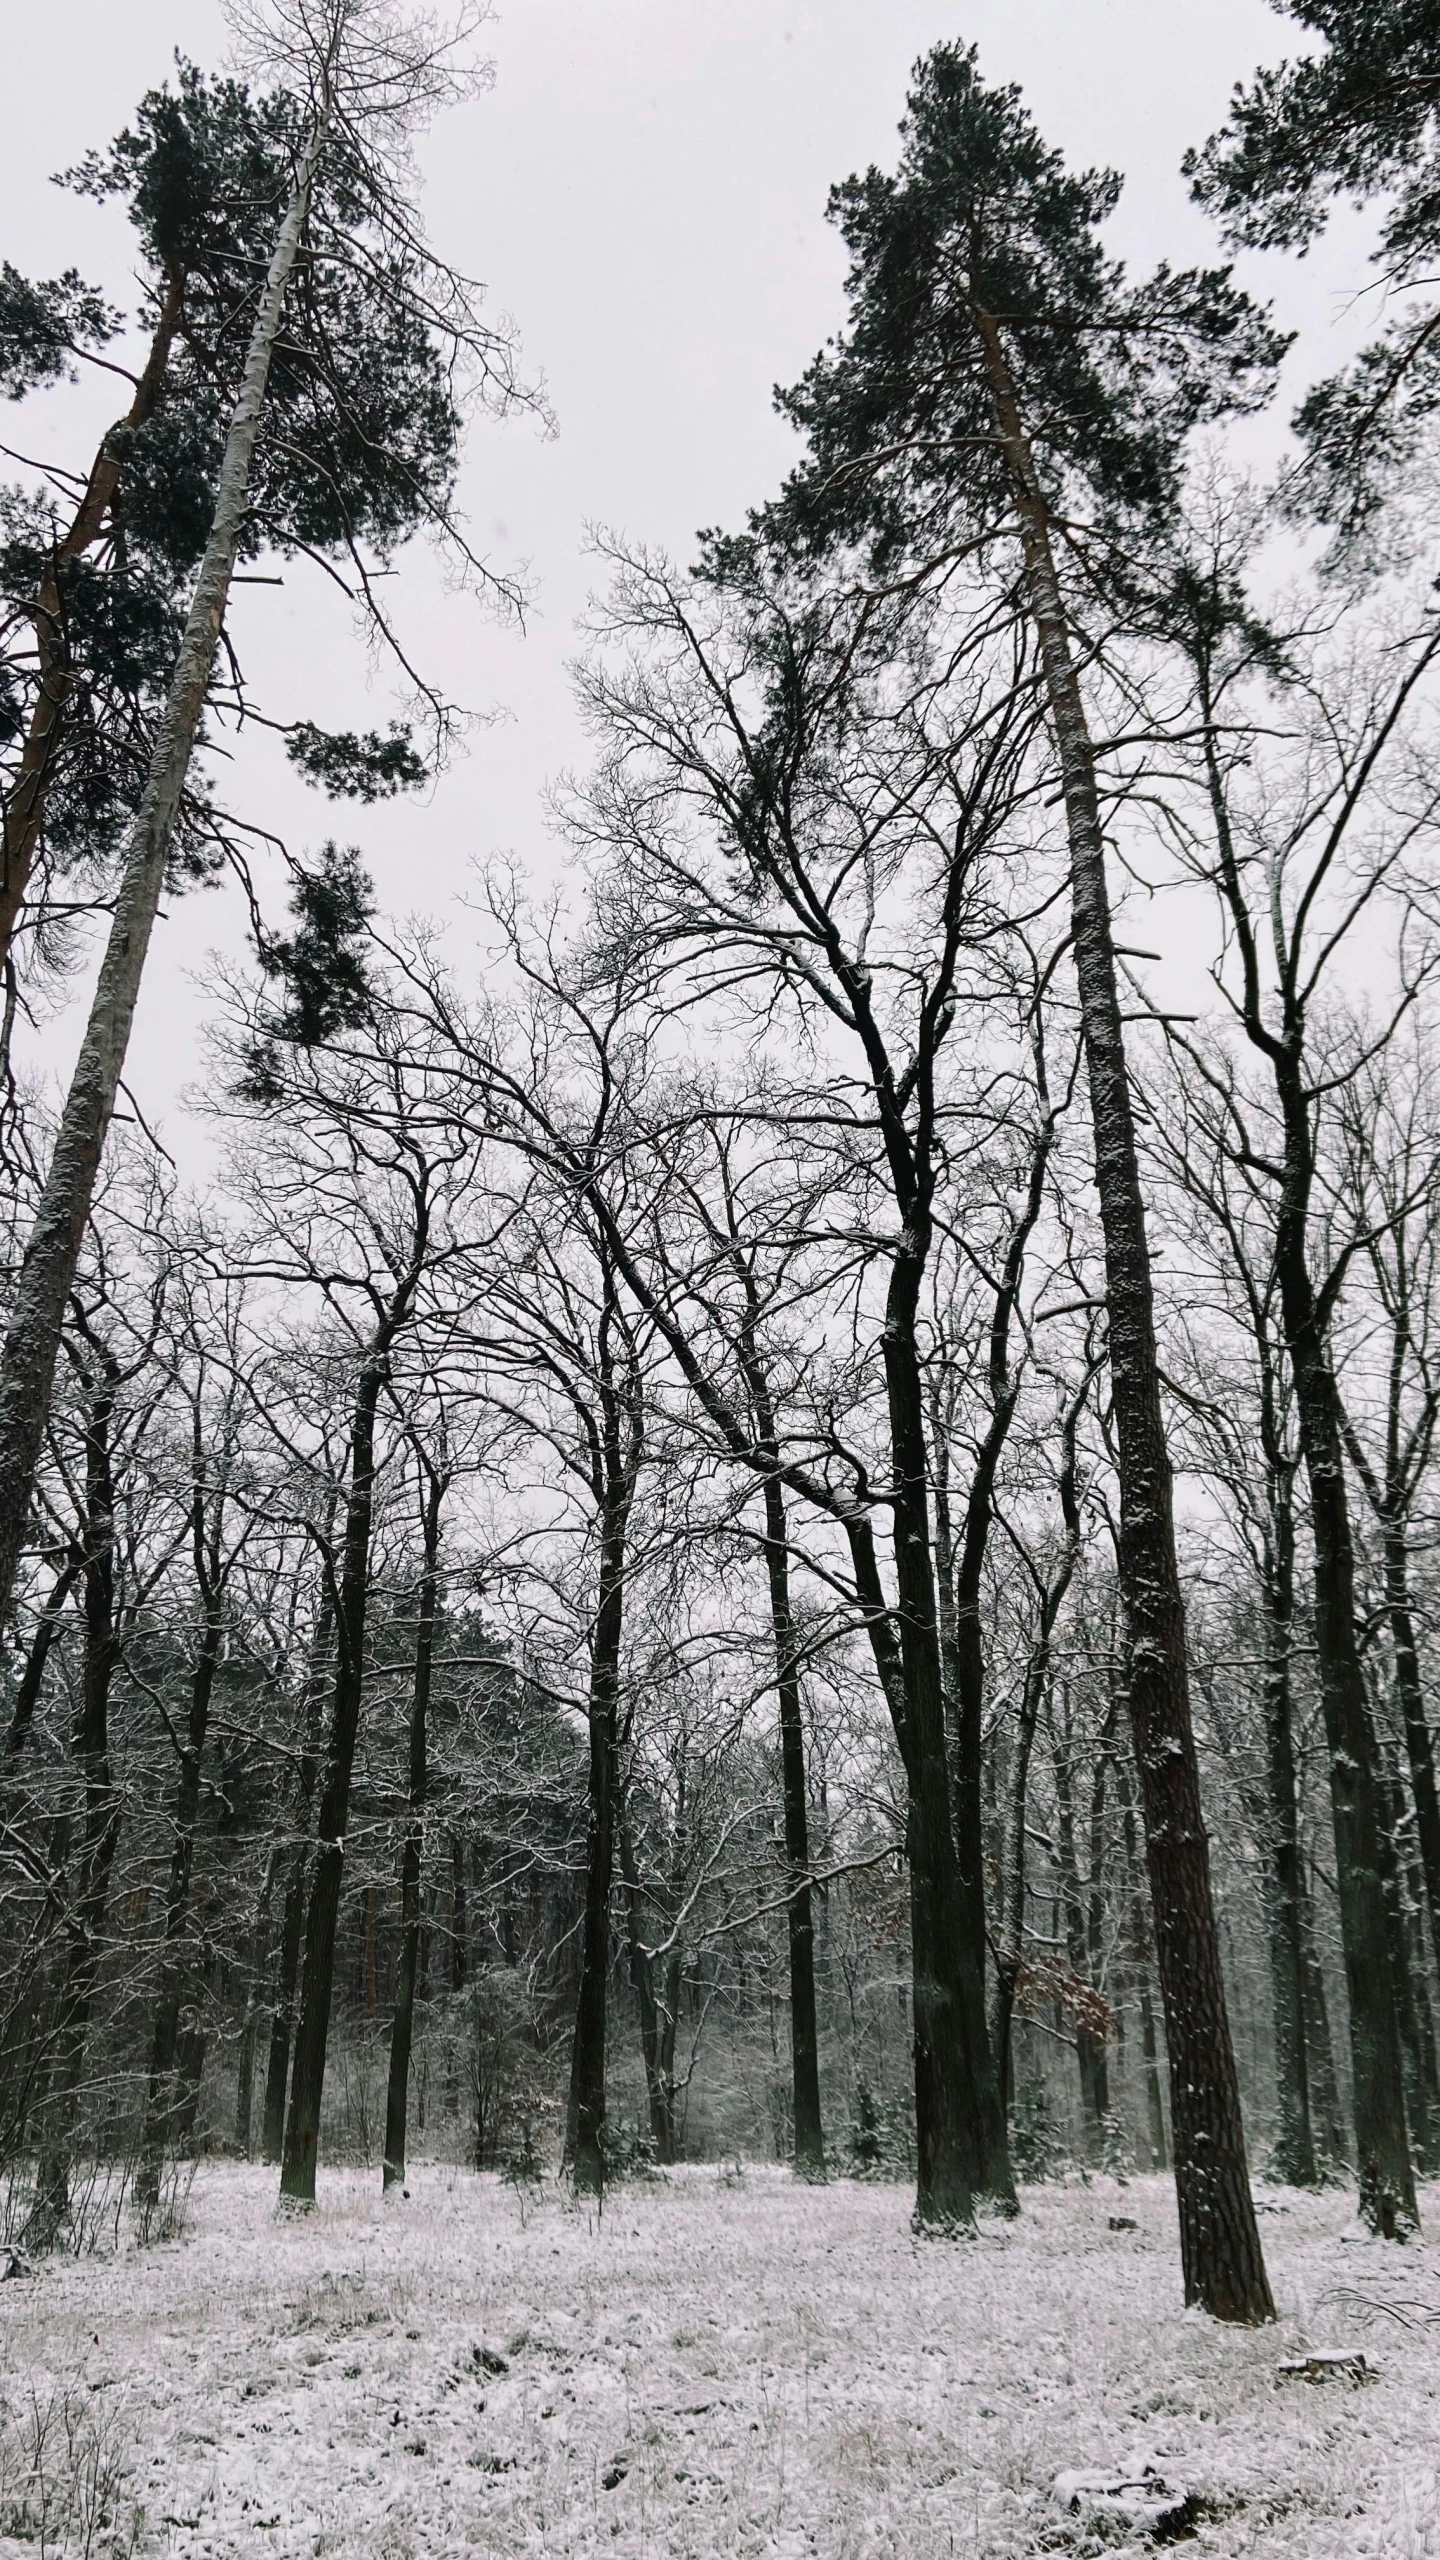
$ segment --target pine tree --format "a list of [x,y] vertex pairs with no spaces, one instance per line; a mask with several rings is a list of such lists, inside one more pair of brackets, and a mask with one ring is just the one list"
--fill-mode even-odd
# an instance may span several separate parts
[[[198,563],[148,756],[143,792],[121,856],[113,920],[81,1049],[14,1296],[0,1372],[0,1608],[7,1604],[25,1533],[65,1303],[121,1075],[159,901],[176,845],[188,776],[212,687],[231,584],[241,558],[264,547],[342,558],[368,596],[367,553],[384,555],[419,530],[440,534],[481,575],[454,522],[452,495],[462,423],[457,376],[467,365],[500,407],[516,396],[507,339],[481,326],[464,283],[425,251],[404,192],[406,139],[418,120],[457,86],[445,46],[430,28],[410,29],[383,0],[327,0],[322,11],[290,22],[277,4],[272,31],[289,77],[266,129],[279,136],[273,239],[262,274],[243,264],[233,314],[247,346],[242,371],[208,415],[209,439],[190,475],[133,469],[125,482],[126,519],[149,520],[180,564]],[[137,218],[161,249],[160,213],[144,183],[159,166],[142,133],[125,136],[85,174],[97,193],[131,187]],[[191,435],[199,412],[157,406],[152,426],[158,454],[172,425]]]
[[851,253],[848,329],[783,400],[809,451],[762,527],[774,543],[805,552],[863,545],[871,573],[936,574],[963,559],[993,562],[997,582],[1014,565],[1039,656],[1068,830],[1073,930],[1106,1261],[1110,1370],[1121,1488],[1120,1567],[1131,1651],[1130,1708],[1139,1767],[1171,2071],[1185,2295],[1222,2317],[1255,2321],[1273,2311],[1250,2197],[1238,2089],[1221,1972],[1188,1692],[1184,1626],[1156,1348],[1153,1291],[1118,990],[1094,749],[1077,667],[1072,601],[1058,566],[1062,535],[1083,515],[1088,560],[1113,602],[1122,597],[1129,552],[1172,504],[1184,435],[1198,421],[1261,397],[1280,342],[1223,273],[1157,273],[1137,287],[1105,256],[1098,234],[1120,191],[1112,173],[1069,174],[1042,142],[1014,89],[986,89],[972,50],[942,45],[918,66],[895,177],[874,169],[836,189],[830,205]]
[[1312,388],[1296,415],[1305,460],[1286,493],[1294,508],[1334,527],[1344,547],[1367,546],[1378,532],[1381,513],[1440,406],[1440,307],[1432,298],[1440,225],[1440,9],[1435,0],[1280,0],[1285,14],[1322,41],[1318,51],[1257,73],[1250,87],[1236,87],[1227,125],[1184,162],[1197,199],[1219,215],[1235,243],[1304,252],[1322,235],[1337,200],[1385,201],[1374,262],[1389,293],[1416,295],[1351,366]]

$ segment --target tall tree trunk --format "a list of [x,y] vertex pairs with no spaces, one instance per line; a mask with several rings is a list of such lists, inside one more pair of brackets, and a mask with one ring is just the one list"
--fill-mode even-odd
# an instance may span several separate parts
[[416,1632],[409,1739],[408,1812],[401,1858],[401,1939],[390,2041],[385,2145],[382,2188],[405,2184],[410,2065],[421,1924],[421,1874],[427,1783],[427,1730],[438,1600],[439,1529],[444,1483],[438,1472],[429,1474],[423,1516],[423,1558]]
[[[328,1568],[322,1577],[306,1679],[303,1728],[291,1793],[292,1838],[288,1852],[288,1871],[283,1898],[262,2121],[262,2158],[267,2165],[280,2165],[283,2153],[286,2104],[305,1915],[305,1894],[310,1852],[310,1830],[318,1776],[325,1683],[329,1669],[335,1622],[333,1587]],[[333,1498],[326,1526],[327,1549],[334,1518]]]
[[1417,2204],[1406,2130],[1403,2060],[1387,1919],[1375,1744],[1356,1625],[1354,1549],[1346,1487],[1341,1415],[1323,1319],[1307,1263],[1307,1223],[1313,1172],[1312,1111],[1295,1042],[1283,1043],[1274,1063],[1284,1131],[1284,1164],[1275,1259],[1309,1489],[1315,1568],[1314,1622],[1325,1730],[1342,1939],[1349,2005],[1360,2211],[1371,2228],[1387,2236],[1403,2236],[1418,2226]]
[[1013,2097],[1012,2042],[1016,1987],[1024,1956],[1027,1879],[1026,1836],[1029,1771],[1039,1713],[1051,1682],[1053,1632],[1069,1589],[1080,1552],[1081,1522],[1076,1483],[1076,1434],[1093,1373],[1089,1368],[1065,1410],[1061,1425],[1061,1456],[1056,1482],[1065,1537],[1057,1564],[1040,1587],[1036,1632],[1027,1661],[1018,1720],[1011,1791],[1009,1852],[1002,1871],[1009,1878],[1003,1942],[998,1957],[992,2037],[1001,2102],[1008,2123]]
[[85,1439],[85,1515],[82,1545],[85,1639],[81,1687],[72,1739],[72,1759],[84,1782],[84,1807],[76,1885],[66,1916],[67,1953],[64,1978],[49,2058],[38,2155],[35,2198],[27,2230],[35,2246],[50,2247],[69,2213],[71,2160],[90,2024],[103,1953],[110,1878],[120,1833],[121,1805],[109,1754],[108,1710],[120,1649],[116,1609],[115,1506],[112,1435],[119,1366],[103,1348],[96,1348],[97,1366],[89,1397]]
[[773,1475],[764,1479],[766,1564],[776,1668],[785,1846],[788,1875],[787,1908],[795,2171],[803,2180],[823,2180],[826,2172],[819,2080],[818,2030],[814,1964],[813,1890],[811,1885],[803,1714],[789,1583],[788,1529],[782,1487]]
[[1305,2028],[1304,1957],[1301,1907],[1305,1890],[1301,1867],[1291,1693],[1294,1534],[1290,1479],[1272,1484],[1270,1549],[1262,1578],[1265,1637],[1263,1712],[1266,1747],[1268,1822],[1265,1901],[1271,1986],[1277,2117],[1273,2164],[1276,2175],[1291,2183],[1312,2187],[1319,2181],[1313,2135]]
[[[788,1880],[787,1914],[795,2171],[803,2180],[822,2181],[826,2174],[819,2078],[818,2025],[815,1985],[813,1889],[811,1883],[803,1714],[790,1587],[788,1525],[783,1487],[776,1473],[763,1477],[765,1524],[764,1549],[775,1661],[784,1831]],[[756,1424],[757,1449],[772,1466],[779,1465],[779,1443],[775,1407],[759,1346],[759,1301],[753,1271],[743,1256],[736,1255],[747,1303],[740,1348]]]
[[269,1958],[269,1943],[274,1889],[281,1862],[279,1846],[272,1847],[266,1863],[254,1925],[251,1964],[239,2046],[234,2137],[236,2154],[248,2162],[252,2153],[254,2071],[263,1986]]
[[929,1511],[929,1466],[916,1335],[920,1281],[928,1242],[928,1219],[912,1215],[892,1264],[883,1341],[893,1471],[894,1548],[899,1639],[909,1750],[913,2000],[917,2120],[917,2222],[939,2228],[971,2221],[976,2194],[990,2194],[1013,2208],[1014,2190],[985,2013],[985,1946],[975,1940],[956,1853]]
[[0,1618],[7,1613],[26,1532],[63,1324],[125,1055],[195,739],[209,686],[246,514],[251,467],[260,429],[270,365],[331,111],[327,98],[302,153],[259,303],[219,474],[212,524],[152,753],[139,811],[125,851],[111,929],[46,1179],[13,1296],[0,1368]]
[[[1021,1288],[1028,1245],[1041,1211],[1057,1122],[1049,1098],[1038,1010],[1034,1031],[1037,1092],[1043,1115],[1032,1154],[1024,1206],[1012,1227],[991,1314],[987,1350],[990,1416],[975,1453],[952,1583],[949,1556],[948,1439],[938,1426],[935,1433],[937,1563],[943,1637],[948,1616],[955,1731],[955,1840],[970,1941],[979,1952],[982,1982],[988,1933],[985,1884],[984,1757],[983,1734],[986,1667],[982,1615],[982,1591],[999,1467],[1019,1400],[1019,1376],[1011,1374],[1010,1337]],[[1007,2057],[1003,2070],[994,2063],[994,2110],[987,2107],[982,2128],[988,2159],[981,2186],[1005,2209],[1014,2210],[1015,2196],[1008,2151]]]
[[336,1663],[304,1934],[299,2007],[281,2173],[281,2200],[302,2207],[313,2206],[320,2121],[333,1986],[335,1947],[352,1774],[363,1695],[364,1649],[375,1478],[375,1421],[402,1299],[408,1307],[419,1266],[418,1258],[364,1356],[352,1421],[341,1578],[336,1613]]
[[[622,1878],[625,1886],[627,1938],[632,1986],[637,2004],[650,2126],[658,2164],[671,2166],[675,2158],[673,2063],[673,2022],[662,2017],[662,2007],[654,1984],[654,1963],[645,1944],[640,1925],[641,1890],[626,1793],[622,1789],[618,1813],[618,1840]],[[668,2075],[665,2029],[667,2022],[672,2027]]]
[[180,2021],[188,1971],[183,1947],[188,1925],[196,1836],[200,1812],[202,1763],[211,1701],[224,1629],[223,1595],[211,1578],[200,1645],[192,1673],[189,1712],[177,1783],[160,1977],[152,2035],[148,2087],[137,2192],[140,2208],[153,2210],[158,2201],[165,2153],[174,2146],[181,2099],[175,2080]]
[[1383,1524],[1386,1597],[1394,1659],[1396,1694],[1402,1716],[1416,1815],[1416,1837],[1424,1883],[1428,1924],[1438,1971],[1440,1967],[1440,1792],[1437,1788],[1434,1748],[1427,1718],[1409,1582],[1408,1540],[1405,1519],[1392,1517]]
[[1158,1367],[1152,1279],[1120,1005],[1094,756],[1052,549],[1049,516],[997,325],[987,312],[976,310],[996,419],[1014,493],[1030,607],[1038,638],[1068,826],[1073,931],[1105,1258],[1111,1384],[1120,1484],[1119,1568],[1130,1655],[1129,1704],[1141,1796],[1170,2069],[1177,2196],[1185,2295],[1218,2317],[1251,2323],[1275,2315],[1249,2186],[1239,2089],[1225,1996],[1190,1704],[1183,1609]]
[[1307,2052],[1312,2093],[1312,2121],[1317,2127],[1317,2149],[1335,2171],[1349,2168],[1350,2154],[1336,2068],[1324,1972],[1316,1926],[1313,1872],[1300,1906],[1300,1923],[1304,1968],[1304,1993]]
[[118,492],[123,472],[123,442],[118,452],[115,443],[147,424],[162,390],[183,308],[184,272],[172,265],[165,268],[161,303],[146,362],[127,413],[107,433],[93,461],[86,487],[68,528],[50,556],[30,613],[36,636],[39,680],[25,735],[16,782],[5,803],[0,873],[0,977],[5,973],[43,829],[50,784],[74,680],[66,637],[65,570],[98,543]]
[[607,1477],[600,1529],[599,1585],[591,1649],[586,1861],[580,1968],[567,2116],[567,2157],[576,2189],[600,2196],[604,2183],[606,2041],[610,1947],[610,1899],[615,1843],[619,1682],[625,1593],[626,1531],[632,1487],[620,1454],[618,1418],[607,1417]]
[[1416,1984],[1411,1957],[1411,1915],[1406,1867],[1400,1848],[1400,1833],[1407,1817],[1403,1796],[1377,1737],[1377,1760],[1380,1864],[1385,1903],[1390,1976],[1400,2037],[1407,2127],[1414,2164],[1421,2176],[1430,2175],[1434,2164],[1434,2052],[1427,1998],[1423,2020],[1421,2010],[1424,1987]]

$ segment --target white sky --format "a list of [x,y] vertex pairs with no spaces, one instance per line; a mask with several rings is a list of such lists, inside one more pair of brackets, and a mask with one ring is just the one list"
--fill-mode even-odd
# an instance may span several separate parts
[[[491,31],[495,90],[438,125],[424,148],[427,217],[437,247],[490,285],[493,306],[519,321],[527,366],[546,375],[561,432],[546,442],[528,421],[476,429],[464,497],[475,541],[499,562],[528,561],[538,600],[525,637],[492,626],[418,557],[393,592],[410,646],[454,696],[502,710],[428,802],[354,813],[300,789],[272,746],[258,745],[226,790],[241,813],[284,830],[297,850],[331,833],[361,843],[389,907],[443,916],[475,861],[506,853],[541,880],[557,860],[542,810],[545,782],[585,756],[564,673],[593,572],[583,553],[585,524],[599,521],[687,556],[696,526],[735,523],[778,482],[790,444],[769,403],[773,382],[793,379],[841,317],[841,250],[822,217],[828,185],[868,161],[891,162],[910,63],[940,38],[975,39],[987,78],[1018,80],[1044,133],[1074,161],[1118,164],[1129,177],[1114,244],[1137,263],[1215,261],[1220,251],[1177,174],[1182,151],[1221,121],[1231,84],[1285,51],[1293,31],[1257,0],[861,0],[507,0]],[[53,0],[6,22],[7,152],[0,204],[0,253],[34,276],[71,262],[124,298],[130,243],[123,216],[47,186],[47,176],[117,130],[178,45],[208,68],[223,62],[226,31],[212,0]],[[383,676],[367,701],[364,657],[339,609],[301,572],[281,591],[247,590],[231,622],[266,710],[344,727],[382,723],[390,708]],[[159,932],[132,1051],[131,1082],[184,1155],[177,1097],[197,1069],[205,953],[239,940],[239,901],[225,891],[185,900]],[[1246,275],[1305,336],[1292,366],[1298,382],[1332,368],[1356,332],[1343,297],[1365,278],[1359,235],[1349,218],[1311,263],[1244,261]],[[0,421],[0,435],[82,467],[115,402],[101,380]],[[73,1006],[43,1044],[47,1068],[66,1068],[78,1027]]]

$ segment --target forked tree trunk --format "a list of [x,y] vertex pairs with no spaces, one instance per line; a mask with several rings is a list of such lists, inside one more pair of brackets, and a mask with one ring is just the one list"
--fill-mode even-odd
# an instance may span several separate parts
[[956,1851],[929,1509],[929,1468],[916,1333],[920,1282],[929,1241],[929,1218],[913,1207],[892,1263],[882,1343],[893,1467],[893,1537],[909,1790],[914,2048],[917,2118],[917,2223],[941,2229],[972,2220],[976,2195],[990,2195],[1012,2211],[1016,2201],[985,2013],[985,1947],[974,1939]]
[[108,941],[45,1183],[14,1292],[0,1368],[0,1618],[7,1613],[26,1532],[64,1318],[121,1074],[197,731],[210,683],[247,509],[250,475],[285,297],[303,234],[315,171],[329,122],[329,103],[319,113],[300,159],[260,300],[219,474],[212,524],[156,738],[138,814],[126,847]]
[[444,1488],[440,1474],[429,1475],[423,1519],[423,1558],[416,1632],[409,1739],[408,1815],[401,1857],[401,1936],[389,2054],[386,2128],[382,2187],[387,2190],[405,2179],[410,2066],[421,1925],[421,1869],[428,1780],[427,1733],[437,1611],[440,1514]]
[[1275,2316],[1249,2186],[1239,2088],[1226,2004],[1190,1705],[1183,1608],[1159,1377],[1151,1268],[1119,997],[1095,763],[1051,542],[1049,515],[998,328],[990,314],[976,309],[996,424],[1011,479],[1030,608],[1039,644],[1068,830],[1073,933],[1105,1260],[1110,1370],[1120,1486],[1119,1573],[1128,1629],[1130,1714],[1140,1786],[1170,2068],[1177,2196],[1185,2296],[1221,2318],[1252,2322]]

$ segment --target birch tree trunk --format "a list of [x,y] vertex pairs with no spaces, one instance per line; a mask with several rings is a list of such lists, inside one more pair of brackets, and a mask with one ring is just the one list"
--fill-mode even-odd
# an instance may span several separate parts
[[328,85],[297,170],[261,296],[219,475],[213,519],[135,823],[127,845],[111,929],[46,1181],[20,1272],[0,1366],[0,1615],[7,1611],[26,1531],[34,1480],[51,1395],[66,1300],[73,1280],[122,1070],[196,734],[209,687],[245,519],[251,470],[285,298],[304,230],[316,168],[332,115]]
[[1105,1256],[1110,1370],[1122,1500],[1118,1560],[1129,1639],[1131,1722],[1138,1770],[1170,2068],[1175,2167],[1185,2296],[1220,2318],[1251,2322],[1275,2316],[1250,2191],[1238,2082],[1222,1972],[1189,1694],[1183,1607],[1160,1388],[1151,1267],[1125,1049],[1093,750],[1051,543],[1049,516],[998,328],[990,314],[975,308],[997,429],[1009,472],[1059,766],[1069,843],[1073,931]]

